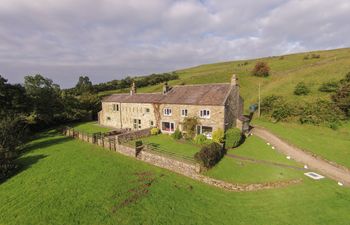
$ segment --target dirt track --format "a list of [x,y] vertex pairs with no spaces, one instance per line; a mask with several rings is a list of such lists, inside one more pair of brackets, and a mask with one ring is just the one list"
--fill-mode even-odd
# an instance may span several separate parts
[[256,127],[252,131],[253,134],[263,139],[268,142],[273,146],[279,151],[289,156],[296,161],[300,162],[306,165],[311,169],[319,172],[319,173],[336,181],[341,182],[345,185],[350,186],[350,172],[346,169],[339,166],[333,165],[331,163],[319,158],[314,157],[313,155],[302,150],[289,144],[270,132],[265,129]]

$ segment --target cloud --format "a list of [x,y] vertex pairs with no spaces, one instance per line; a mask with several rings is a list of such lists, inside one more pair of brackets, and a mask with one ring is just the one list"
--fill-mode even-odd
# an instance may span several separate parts
[[349,46],[350,39],[346,38],[350,31],[347,21],[350,21],[350,4],[345,0],[324,1],[320,0],[274,0],[264,1],[248,0],[244,1],[230,0],[217,1],[213,0],[149,0],[145,1],[131,0],[103,0],[99,1],[89,0],[38,0],[34,1],[20,0],[2,0],[0,7],[0,73],[12,82],[23,82],[23,76],[34,73],[41,73],[65,87],[74,85],[79,75],[87,73],[95,83],[120,78],[124,76],[167,71],[200,64],[226,60],[274,55],[314,49],[324,49]]

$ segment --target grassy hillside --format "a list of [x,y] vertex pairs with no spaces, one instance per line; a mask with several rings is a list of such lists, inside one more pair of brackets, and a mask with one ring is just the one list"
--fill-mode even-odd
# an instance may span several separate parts
[[[349,223],[350,217],[350,192],[348,188],[340,187],[334,182],[327,179],[315,181],[305,177],[300,170],[300,176],[304,183],[279,189],[240,193],[229,192],[203,184],[182,176],[118,154],[103,149],[93,145],[75,140],[51,132],[42,135],[28,145],[26,154],[18,160],[24,170],[0,185],[0,224],[145,224],[245,224],[250,225],[271,224],[301,224],[333,224],[344,225]],[[250,168],[256,172],[250,174],[252,179],[258,176],[264,176],[264,171],[260,174],[258,165],[254,170],[254,164],[235,166],[237,174]],[[278,156],[272,156],[270,151],[268,159],[281,158]],[[252,149],[256,154],[248,154],[258,158],[257,150]]]
[[[303,100],[307,101],[321,97],[328,98],[327,94],[318,91],[319,86],[324,82],[334,80],[338,80],[344,77],[346,73],[350,71],[350,47],[344,49],[340,49],[325,51],[320,51],[287,55],[280,57],[272,57],[250,60],[226,62],[204,65],[176,71],[180,78],[179,80],[171,81],[170,85],[189,84],[214,83],[229,82],[232,74],[238,75],[241,88],[241,94],[244,98],[246,103],[246,107],[257,101],[257,96],[258,84],[261,83],[261,92],[263,96],[274,94],[282,95],[286,97],[290,100]],[[257,61],[266,61],[271,68],[271,76],[267,78],[260,78],[251,76],[250,73],[252,69]],[[293,91],[296,84],[303,80],[311,89],[311,93],[307,96],[297,96],[293,95]],[[139,92],[153,92],[161,90],[162,85],[157,85],[138,89]],[[304,60],[304,56],[314,54],[320,54],[320,58]],[[103,95],[124,92],[128,90],[116,90],[103,93]]]

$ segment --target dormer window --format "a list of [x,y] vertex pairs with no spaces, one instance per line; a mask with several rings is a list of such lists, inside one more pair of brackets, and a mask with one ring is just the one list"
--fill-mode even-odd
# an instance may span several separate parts
[[164,108],[164,115],[167,116],[171,116],[172,115],[172,111],[171,108]]
[[183,117],[187,117],[188,115],[188,110],[186,109],[181,109],[181,116]]
[[200,116],[199,114],[200,118],[210,118],[210,111],[208,110],[200,110]]

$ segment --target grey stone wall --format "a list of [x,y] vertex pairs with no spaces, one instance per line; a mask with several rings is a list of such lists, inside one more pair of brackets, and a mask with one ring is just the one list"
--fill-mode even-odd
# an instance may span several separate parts
[[[223,189],[230,191],[238,192],[247,191],[253,191],[269,189],[285,187],[291,185],[295,185],[301,183],[303,179],[296,179],[284,181],[274,182],[268,183],[246,184],[236,184],[223,181],[208,177],[200,174],[200,165],[197,163],[188,163],[150,152],[142,151],[137,154],[136,149],[134,148],[118,144],[114,141],[109,138],[102,138],[97,140],[94,144],[101,146],[107,149],[115,151],[124,155],[132,157],[136,157],[137,159],[168,170],[178,173],[207,184]],[[90,142],[90,138],[84,138],[84,135],[82,135],[72,129],[64,130],[64,134],[71,137]]]
[[150,132],[151,128],[147,128],[147,129],[132,131],[128,132],[113,136],[116,140],[118,144],[119,144],[132,140],[139,139],[141,138],[150,136],[151,134]]
[[200,172],[200,168],[199,164],[193,164],[184,162],[170,158],[164,156],[149,152],[145,151],[141,151],[138,155],[137,158],[141,160],[152,164],[172,171],[188,176],[192,176],[195,174]]

